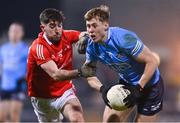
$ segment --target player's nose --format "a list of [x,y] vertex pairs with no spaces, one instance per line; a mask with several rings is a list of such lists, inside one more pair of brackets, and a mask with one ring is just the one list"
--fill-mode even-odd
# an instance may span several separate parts
[[87,31],[90,33],[93,33],[94,31],[94,29],[93,28],[89,28]]

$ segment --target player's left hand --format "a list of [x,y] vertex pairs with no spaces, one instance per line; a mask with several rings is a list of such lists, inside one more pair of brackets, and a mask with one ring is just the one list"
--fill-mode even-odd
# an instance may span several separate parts
[[88,34],[84,33],[83,36],[81,36],[76,44],[77,45],[78,53],[81,54],[85,54],[86,53],[86,49],[89,37],[88,38]]
[[128,108],[133,106],[138,103],[139,100],[142,95],[142,91],[143,89],[138,83],[137,85],[125,86],[122,87],[125,89],[127,89],[131,92],[130,95],[128,95],[123,101],[127,104],[125,104]]
[[96,66],[94,66],[90,64],[83,64],[80,69],[78,69],[80,76],[81,77],[86,77],[84,78],[96,76]]

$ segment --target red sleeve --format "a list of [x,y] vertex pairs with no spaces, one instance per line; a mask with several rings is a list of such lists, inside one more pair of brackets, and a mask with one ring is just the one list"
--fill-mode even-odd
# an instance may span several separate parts
[[38,44],[34,45],[34,47],[32,49],[32,53],[34,57],[37,64],[40,65],[49,61],[50,59],[51,61],[51,56],[49,51],[48,50],[44,45],[40,44]]
[[68,40],[72,43],[74,43],[78,41],[79,40],[79,36],[80,32],[79,31],[71,30],[67,30],[65,31],[68,36]]

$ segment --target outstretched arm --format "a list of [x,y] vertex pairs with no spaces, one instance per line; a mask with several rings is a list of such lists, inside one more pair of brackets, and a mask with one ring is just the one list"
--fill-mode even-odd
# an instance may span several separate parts
[[161,61],[159,55],[155,52],[153,52],[153,54],[156,59],[158,63],[158,67],[159,66]]
[[98,91],[100,91],[100,86],[101,88],[102,84],[98,78],[96,77],[88,77],[87,80],[89,85],[93,88]]
[[146,84],[151,78],[154,73],[160,62],[159,56],[152,52],[148,47],[144,46],[143,51],[140,53],[136,59],[136,60],[140,62],[145,63],[145,68],[140,80],[139,81],[140,86],[141,86],[143,89]]
[[70,80],[74,78],[77,78],[79,76],[79,72],[76,68],[76,70],[70,70],[58,69],[58,68],[54,61],[52,60],[49,61],[41,65],[41,68],[51,77],[55,80],[63,81],[64,80]]
[[94,64],[85,64],[87,63],[83,64],[83,66],[79,69],[72,70],[58,69],[58,68],[54,61],[52,60],[49,61],[41,65],[41,68],[50,76],[55,80],[61,80],[59,81],[68,80],[74,79],[78,77],[87,77],[85,78],[95,76],[96,72],[96,67],[92,65]]

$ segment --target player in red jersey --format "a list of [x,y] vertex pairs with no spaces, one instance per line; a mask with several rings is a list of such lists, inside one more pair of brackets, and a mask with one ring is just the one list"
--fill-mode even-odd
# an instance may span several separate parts
[[83,70],[83,66],[80,70],[72,70],[72,44],[78,41],[82,35],[79,31],[67,30],[63,30],[62,24],[63,20],[63,15],[59,10],[49,8],[44,10],[40,15],[40,20],[41,24],[40,26],[42,31],[34,41],[31,46],[29,50],[28,63],[27,77],[28,85],[28,94],[31,98],[31,101],[35,112],[38,118],[39,122],[50,122],[60,121],[62,115],[67,118],[71,122],[84,122],[83,111],[80,103],[78,99],[75,94],[75,90],[73,85],[71,79],[76,78],[80,76],[85,77],[89,76],[93,76],[95,72],[94,70]]

